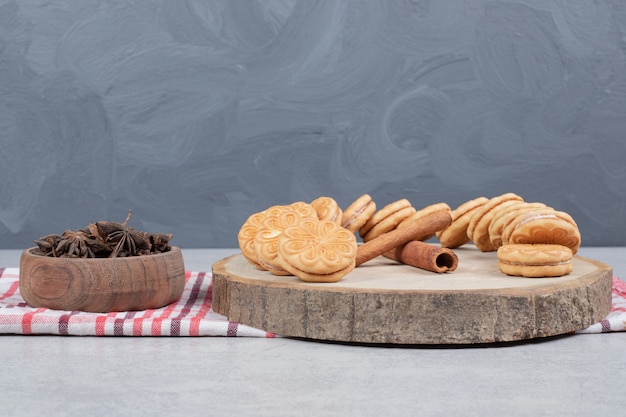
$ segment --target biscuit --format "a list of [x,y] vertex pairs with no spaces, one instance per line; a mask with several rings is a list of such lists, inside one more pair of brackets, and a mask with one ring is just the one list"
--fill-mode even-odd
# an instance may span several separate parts
[[[421,219],[435,212],[446,212],[448,217],[452,218],[452,211],[447,203],[440,202],[426,206],[420,209],[415,211],[412,215],[408,217],[404,220],[398,225],[399,228],[404,227],[411,221],[418,219]],[[437,231],[417,236],[414,240],[418,240],[423,241],[429,239],[435,235]]]
[[470,240],[467,233],[467,228],[473,214],[473,213],[490,200],[486,197],[482,196],[468,201],[460,205],[451,212],[452,222],[448,227],[441,231],[436,233],[436,235],[442,247],[450,248],[453,249],[468,243]]
[[362,238],[364,242],[366,242],[382,234],[394,229],[404,220],[416,211],[407,199],[400,199],[385,206],[373,214],[370,218],[359,230],[359,234]]
[[516,219],[524,214],[529,213],[533,213],[542,212],[551,213],[555,210],[551,207],[546,206],[542,207],[538,207],[533,205],[532,207],[525,206],[515,210],[513,210],[509,213],[505,215],[501,221],[503,222],[500,239],[501,238],[502,245],[505,245],[509,243],[508,240],[512,231],[514,230],[517,224]]
[[287,205],[286,207],[290,210],[297,212],[302,218],[317,218],[317,212],[313,206],[305,202],[298,201]]
[[501,272],[508,275],[528,277],[530,278],[547,277],[556,277],[566,275],[572,272],[573,268],[572,258],[573,256],[571,249],[565,246],[553,244],[507,244],[497,249],[498,267]]
[[331,221],[304,219],[298,223],[284,229],[278,240],[278,260],[282,268],[305,282],[337,282],[354,269],[357,251],[357,244],[355,234]]
[[331,221],[335,223],[340,224],[342,219],[342,210],[334,199],[326,196],[321,196],[311,202],[310,204],[317,213],[318,219],[327,221]]
[[504,207],[498,207],[497,211],[492,219],[488,229],[488,232],[491,243],[495,248],[502,246],[502,232],[506,225],[518,214],[523,210],[528,211],[532,209],[544,208],[548,207],[544,203],[538,202],[533,202],[515,201],[505,209],[507,210],[501,209]]
[[[238,235],[238,243],[243,255],[252,265],[261,270],[268,270],[263,265],[259,263],[257,254],[254,248],[254,239],[259,228],[267,217],[280,215],[286,210],[286,206],[282,205],[274,205],[260,212],[255,213],[249,216],[240,229]],[[300,204],[293,207],[296,208],[300,208]]]
[[491,243],[488,232],[488,228],[497,208],[497,207],[510,201],[523,201],[523,198],[513,193],[506,193],[492,198],[477,210],[473,215],[468,225],[467,233],[469,237],[480,251],[484,252],[495,251],[496,249]]
[[503,232],[503,243],[506,235],[506,244],[514,244],[518,243],[527,244],[540,243],[561,245],[570,248],[573,254],[576,254],[581,242],[581,236],[577,225],[573,219],[568,213],[548,208],[549,209],[539,209],[517,215],[514,220]]
[[257,259],[257,263],[264,269],[276,275],[290,275],[280,265],[277,259],[278,253],[278,240],[283,230],[288,227],[296,224],[304,219],[312,219],[317,221],[317,215],[315,211],[308,203],[297,202],[289,205],[279,206],[273,206],[266,210],[265,217],[258,228],[254,238],[253,248]]
[[352,203],[343,211],[341,225],[352,232],[355,233],[363,226],[376,211],[376,204],[368,194],[364,194],[357,199]]
[[265,269],[258,263],[257,256],[254,249],[254,239],[258,230],[266,216],[266,211],[262,211],[253,214],[249,216],[240,229],[238,233],[238,241],[239,247],[245,259],[258,269],[264,270]]
[[550,213],[553,209],[550,207],[540,207],[538,208],[521,208],[517,210],[514,210],[510,213],[504,216],[503,220],[502,218],[503,225],[501,233],[501,241],[503,246],[509,244],[508,239],[511,233],[517,225],[516,218],[517,218],[526,213],[533,213],[539,210],[550,210]]

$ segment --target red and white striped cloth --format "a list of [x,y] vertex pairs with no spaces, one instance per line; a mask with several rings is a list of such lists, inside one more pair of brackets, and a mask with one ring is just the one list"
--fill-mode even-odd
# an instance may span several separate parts
[[186,271],[186,284],[181,298],[176,302],[162,308],[139,311],[102,313],[91,313],[75,311],[63,311],[29,307],[19,293],[19,268],[0,268],[0,334],[42,334],[92,336],[230,336],[275,337],[274,334],[229,321],[223,316],[216,313],[211,309],[212,278],[210,273]]
[[[29,307],[19,294],[19,268],[0,268],[0,334],[44,334],[90,336],[226,336],[277,337],[274,334],[229,321],[223,316],[216,313],[211,309],[212,293],[212,277],[210,273],[187,271],[185,289],[180,300],[163,308],[140,311],[104,313],[91,313],[75,311],[62,311]],[[613,305],[611,313],[603,320],[576,333],[606,333],[626,330],[626,283],[613,277]]]

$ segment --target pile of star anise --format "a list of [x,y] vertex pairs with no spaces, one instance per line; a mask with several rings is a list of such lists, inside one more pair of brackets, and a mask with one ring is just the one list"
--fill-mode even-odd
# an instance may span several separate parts
[[129,211],[126,220],[122,223],[107,221],[101,221],[87,225],[84,229],[74,230],[67,230],[62,234],[52,234],[44,236],[34,242],[39,246],[34,250],[36,254],[53,257],[90,258],[109,258],[135,256],[150,255],[169,251],[172,247],[168,244],[173,235],[158,233],[154,234],[135,230],[127,225],[133,211]]

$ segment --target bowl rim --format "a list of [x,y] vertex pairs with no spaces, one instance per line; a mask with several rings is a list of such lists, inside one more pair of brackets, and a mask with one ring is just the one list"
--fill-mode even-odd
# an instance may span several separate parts
[[22,256],[36,257],[37,259],[48,260],[51,262],[69,262],[73,261],[88,262],[106,262],[124,260],[127,262],[136,260],[140,261],[143,259],[170,256],[176,253],[182,253],[180,247],[171,245],[169,251],[154,254],[123,257],[108,258],[94,258],[78,257],[74,258],[68,257],[57,257],[40,255],[33,253],[33,249],[37,251],[38,247],[30,247],[23,250]]

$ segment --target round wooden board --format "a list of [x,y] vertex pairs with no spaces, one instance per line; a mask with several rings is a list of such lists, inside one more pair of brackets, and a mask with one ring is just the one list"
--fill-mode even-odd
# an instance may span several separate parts
[[482,253],[470,245],[455,250],[460,262],[455,272],[439,274],[408,266],[380,257],[361,265],[337,283],[305,283],[292,276],[276,276],[253,267],[239,254],[216,262],[213,266],[213,309],[230,320],[285,336],[346,342],[402,344],[467,344],[515,341],[570,333],[584,328],[605,318],[611,309],[612,268],[598,261],[578,256],[574,256],[574,270],[570,275],[556,278],[527,278],[506,276],[498,270],[495,252]]

